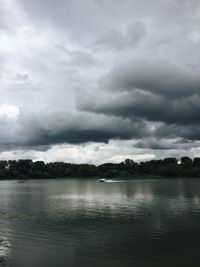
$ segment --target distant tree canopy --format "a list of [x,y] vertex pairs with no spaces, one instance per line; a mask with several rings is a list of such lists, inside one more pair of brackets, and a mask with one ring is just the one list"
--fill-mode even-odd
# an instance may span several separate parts
[[153,160],[137,163],[131,159],[127,159],[123,162],[119,163],[107,163],[97,166],[89,164],[74,164],[61,162],[57,162],[45,163],[42,161],[33,161],[29,159],[23,160],[10,160],[6,161],[4,160],[0,161],[0,179],[17,179],[40,178],[73,177],[94,177],[117,178],[124,178],[133,177],[139,175],[152,175],[168,177],[178,177],[182,176],[187,177],[200,177],[200,158],[196,158],[192,159],[188,157],[182,157],[179,163],[176,158],[168,158],[157,160]]

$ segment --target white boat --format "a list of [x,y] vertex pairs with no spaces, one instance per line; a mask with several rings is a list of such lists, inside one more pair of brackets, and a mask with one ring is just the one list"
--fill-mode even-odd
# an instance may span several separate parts
[[105,182],[107,180],[105,178],[101,178],[100,181],[101,182]]

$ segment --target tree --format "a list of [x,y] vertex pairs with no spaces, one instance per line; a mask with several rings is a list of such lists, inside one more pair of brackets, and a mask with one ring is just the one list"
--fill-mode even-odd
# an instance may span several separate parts
[[191,158],[190,158],[186,156],[181,158],[181,163],[183,167],[183,168],[187,169],[191,169],[192,167],[192,163],[193,163]]
[[0,178],[2,179],[6,178],[7,174],[7,171],[8,165],[7,161],[0,161]]
[[37,177],[48,176],[47,169],[47,168],[44,162],[42,161],[37,161],[33,163],[32,166],[31,174],[33,177]]
[[200,167],[200,158],[199,157],[195,157],[197,158],[194,158],[193,162],[193,166],[198,167]]
[[165,158],[163,161],[163,163],[164,165],[169,164],[177,164],[178,162],[176,158]]

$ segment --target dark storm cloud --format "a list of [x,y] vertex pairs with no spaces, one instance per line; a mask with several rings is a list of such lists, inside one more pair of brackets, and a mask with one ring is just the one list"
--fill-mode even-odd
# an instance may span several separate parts
[[90,111],[97,113],[101,113],[111,115],[126,117],[134,117],[136,116],[149,121],[164,122],[168,123],[191,124],[191,123],[198,124],[200,123],[200,95],[195,94],[185,97],[174,98],[170,98],[149,92],[136,89],[128,92],[108,94],[101,96],[101,95],[95,99],[93,98],[84,100],[84,97],[80,101],[79,109]]
[[166,139],[160,139],[150,138],[152,139],[147,138],[146,140],[135,142],[137,143],[133,146],[137,148],[156,150],[189,150],[194,147],[199,146],[199,142],[195,142],[190,140],[185,139],[181,139],[177,141],[170,140]]
[[171,124],[169,125],[165,124],[160,127],[158,127],[156,131],[156,135],[161,136],[168,136],[176,138],[175,137],[179,136],[185,139],[194,140],[200,140],[200,124],[196,125],[190,124],[186,125],[180,124]]
[[165,150],[176,149],[178,148],[177,146],[166,144],[168,145],[163,144],[163,142],[158,142],[158,140],[154,141],[147,142],[149,141],[146,140],[144,141],[140,141],[135,144],[134,147],[139,148],[146,149],[161,150]]
[[161,60],[157,59],[149,61],[150,60],[143,59],[139,60],[134,60],[133,62],[124,64],[122,66],[115,68],[107,75],[101,80],[101,87],[109,89],[115,91],[119,90],[120,91],[126,90],[130,91],[135,89],[139,89],[147,91],[158,94],[164,95],[171,98],[178,97],[187,96],[195,93],[199,93],[200,83],[200,77],[197,69],[187,66],[177,66],[176,63],[171,62],[167,59],[163,59]]
[[[141,62],[135,61],[113,69],[110,73],[104,76],[100,81],[99,88],[99,92],[96,97],[88,98],[87,95],[80,98],[78,102],[79,109],[102,114],[112,115],[132,119],[133,124],[136,117],[142,121],[146,121],[154,123],[154,129],[153,133],[155,137],[162,138],[177,138],[177,137],[194,140],[200,140],[200,86],[200,79],[196,69],[186,66],[179,66],[162,61],[155,62],[154,60],[150,63],[141,58]],[[146,145],[155,149],[162,149],[162,144]],[[141,141],[140,146],[146,142]]]
[[22,116],[16,121],[1,118],[1,127],[8,130],[5,136],[3,130],[0,136],[3,149],[4,148],[23,147],[27,149],[39,146],[38,147],[39,150],[43,149],[47,146],[54,144],[66,143],[79,144],[86,142],[107,142],[111,139],[123,139],[140,138],[148,133],[148,126],[146,123],[136,119],[133,125],[129,119],[123,119],[118,117],[112,116],[97,115],[84,112],[76,114],[63,114],[53,113],[40,116],[31,115]]

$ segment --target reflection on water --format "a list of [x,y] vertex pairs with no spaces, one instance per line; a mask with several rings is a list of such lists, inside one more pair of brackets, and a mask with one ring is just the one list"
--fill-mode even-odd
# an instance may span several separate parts
[[157,180],[111,181],[107,183],[101,183],[97,180],[84,180],[73,179],[69,180],[9,181],[0,181],[0,257],[5,256],[9,266],[19,267],[84,266],[134,266],[138,267],[153,266],[200,266],[199,252],[200,246],[200,180],[195,179]]

